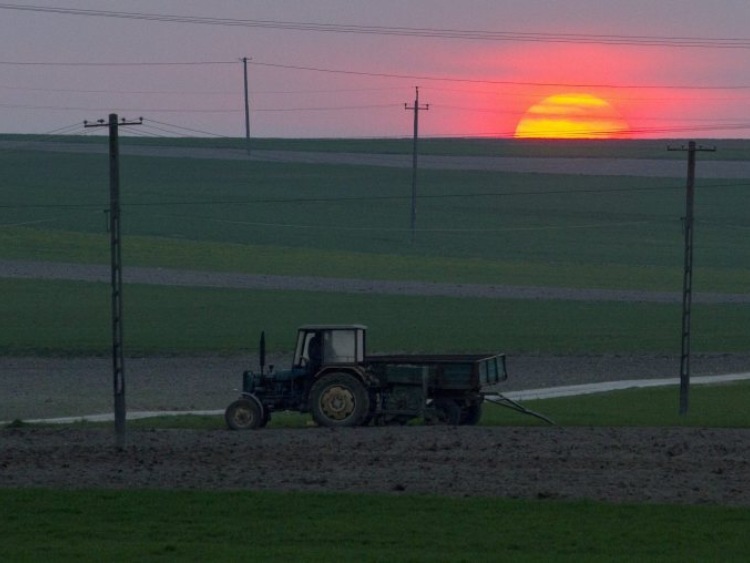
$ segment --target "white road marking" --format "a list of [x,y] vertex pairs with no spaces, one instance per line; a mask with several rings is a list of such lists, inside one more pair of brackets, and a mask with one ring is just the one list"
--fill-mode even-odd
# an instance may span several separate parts
[[[666,386],[679,385],[679,378],[665,378],[661,379],[639,379],[576,385],[544,388],[503,393],[503,395],[515,401],[546,399],[598,393],[635,388],[661,387]],[[733,374],[691,377],[690,384],[716,384],[750,379],[750,372]]]
[[[637,388],[673,386],[679,385],[679,378],[663,378],[661,379],[648,379],[626,380],[525,390],[503,393],[504,396],[514,401],[538,400],[574,396]],[[127,413],[127,420],[133,420],[166,416],[194,415],[199,416],[215,416],[224,414],[223,410],[163,411],[139,411]],[[108,422],[114,420],[114,413],[99,414],[55,418],[26,420],[22,422],[37,424],[69,424],[77,422]],[[701,385],[726,383],[750,379],[750,372],[744,373],[692,377],[689,383]],[[0,425],[10,424],[10,421],[1,421]]]

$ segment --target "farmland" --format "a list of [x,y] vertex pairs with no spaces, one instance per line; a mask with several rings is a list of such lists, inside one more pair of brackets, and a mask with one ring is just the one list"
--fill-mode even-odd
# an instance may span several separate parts
[[[274,161],[244,154],[241,143],[222,145],[217,141],[174,142],[182,150],[196,150],[196,158],[175,157],[164,141],[123,140],[125,156],[121,159],[125,280],[139,268],[143,275],[126,287],[126,351],[135,356],[243,355],[251,352],[260,330],[268,330],[273,353],[288,354],[293,328],[307,322],[361,322],[371,327],[370,349],[380,352],[504,350],[512,356],[659,355],[673,358],[678,352],[683,249],[684,178],[653,178],[646,176],[591,176],[583,166],[579,174],[524,174],[483,170],[419,170],[416,232],[410,230],[411,170],[397,167]],[[4,175],[0,213],[0,255],[7,277],[15,261],[35,261],[40,279],[3,279],[3,310],[8,321],[0,332],[0,354],[7,356],[82,357],[107,355],[109,347],[107,277],[48,276],[50,270],[65,271],[65,263],[106,269],[110,257],[105,210],[108,205],[106,146],[95,139],[69,138],[46,144],[22,137],[0,152]],[[702,178],[698,167],[693,351],[714,360],[697,366],[706,373],[721,372],[721,358],[743,358],[750,350],[743,328],[749,323],[750,253],[747,232],[748,191],[741,179]],[[487,157],[493,151],[534,162],[536,156],[603,161],[620,155],[637,162],[674,161],[661,142],[518,143],[458,140],[425,142],[425,152],[435,157]],[[254,148],[262,151],[338,152],[409,156],[406,141],[258,141]],[[278,276],[264,286],[223,287],[210,280],[220,275]],[[727,161],[739,159],[748,147],[740,141],[726,142]],[[377,287],[411,286],[410,295],[387,294]],[[207,282],[173,282],[187,269]],[[628,372],[610,367],[610,377],[639,377],[642,368]],[[576,376],[571,370],[550,375],[550,385]],[[486,286],[505,288],[504,297],[487,299]],[[453,284],[454,289],[435,294],[432,284]]]
[[[254,291],[186,288],[163,290],[138,284],[129,289],[129,345],[134,354],[232,353],[265,328],[284,335],[303,322],[360,322],[373,325],[377,350],[501,348],[511,353],[674,353],[678,327],[683,254],[684,177],[662,178],[576,174],[522,174],[483,170],[421,170],[419,174],[416,231],[410,229],[411,172],[408,168],[281,162],[236,156],[236,148],[210,147],[212,158],[184,158],[126,155],[121,163],[125,276],[132,267],[229,273],[345,279],[590,290],[670,292],[672,302],[629,306],[606,300],[567,301],[541,289],[526,302],[432,296],[403,298],[348,291],[338,297],[314,292]],[[0,151],[0,163],[6,172],[0,191],[0,259],[107,265],[110,257],[106,220],[108,174],[104,153],[66,152],[67,143],[54,143],[55,151],[28,149],[17,138],[14,147]],[[746,296],[750,287],[750,245],[747,233],[748,190],[741,179],[701,178],[698,168],[695,259],[696,352],[745,353],[749,348],[740,327],[747,325],[748,305],[701,302],[704,293]],[[106,285],[77,284],[69,281],[2,281],[14,329],[1,335],[0,354],[9,355],[33,352],[65,356],[106,353]],[[622,154],[632,159],[674,159],[655,142],[531,144],[497,141],[494,150],[532,160],[535,153],[568,158],[591,153],[598,160]],[[258,141],[261,149],[378,151],[409,157],[406,142],[287,142]],[[492,142],[427,142],[424,150],[434,155],[488,156]],[[744,144],[727,141],[728,160],[741,157]],[[163,146],[129,141],[123,147],[157,151]],[[22,321],[28,310],[50,318],[43,323]],[[80,318],[79,331],[66,331],[71,314]],[[83,147],[106,148],[89,138]],[[231,159],[218,158],[222,150],[234,151]],[[180,331],[185,320],[198,331]],[[419,343],[413,335],[429,335]],[[81,301],[101,304],[86,308]],[[64,290],[65,302],[55,296]]]
[[[122,172],[125,235],[136,238],[157,265],[180,243],[186,245],[183,264],[201,265],[203,258],[191,256],[192,244],[221,244],[230,254],[236,246],[284,261],[284,253],[295,250],[315,255],[296,272],[306,272],[311,262],[364,257],[392,264],[384,277],[411,277],[412,261],[416,271],[428,269],[436,279],[455,276],[465,261],[476,276],[482,262],[498,274],[516,268],[532,272],[538,285],[558,286],[557,272],[580,278],[579,283],[636,286],[648,275],[659,276],[662,287],[672,282],[682,263],[680,219],[684,211],[684,179],[502,173],[477,170],[425,170],[420,172],[415,242],[411,242],[410,222],[411,171],[384,167],[280,163],[236,160],[132,157],[123,157]],[[74,244],[67,236],[103,234],[107,192],[107,170],[100,155],[13,150],[1,152],[3,169],[9,171],[2,190],[7,204],[2,208],[5,236],[15,236],[14,247],[40,231],[51,233],[60,246]],[[708,276],[738,275],[742,284],[747,254],[744,209],[748,192],[741,181],[704,180],[695,206],[699,229],[696,259]],[[74,252],[56,248],[60,260],[81,258]],[[441,273],[446,260],[454,262],[448,273]],[[159,248],[165,242],[174,243],[170,249]],[[252,264],[240,263],[234,267],[252,268]],[[195,250],[205,256],[206,248]]]
[[[141,267],[156,276],[175,271],[359,280],[514,286],[518,288],[663,292],[678,296],[681,288],[684,178],[537,174],[474,170],[420,170],[416,237],[409,228],[411,177],[408,168],[230,159],[169,158],[129,155],[122,162],[125,269]],[[733,419],[731,430],[632,428],[622,419],[605,423],[626,427],[519,429],[513,420],[473,429],[397,428],[325,433],[312,429],[270,429],[258,439],[222,431],[144,431],[125,455],[131,464],[124,479],[117,455],[101,450],[111,435],[100,429],[5,428],[2,439],[7,451],[39,469],[37,487],[82,488],[202,488],[200,475],[222,480],[233,490],[276,474],[287,490],[349,490],[359,504],[362,490],[393,495],[380,510],[391,520],[400,497],[422,494],[516,497],[534,500],[504,506],[511,514],[542,513],[555,500],[549,533],[571,534],[558,523],[577,519],[581,506],[562,502],[581,498],[631,503],[744,503],[747,421]],[[673,361],[679,353],[680,300],[576,300],[534,296],[526,299],[246,288],[179,287],[142,281],[126,285],[126,349],[140,369],[132,395],[178,407],[240,373],[211,377],[252,350],[260,329],[272,333],[271,352],[278,358],[288,357],[291,330],[306,322],[361,322],[371,327],[371,348],[380,352],[502,350],[519,359],[517,379],[538,359],[537,385],[561,384],[582,379],[676,375]],[[0,259],[9,269],[15,261],[107,267],[107,165],[100,153],[0,150],[4,178],[0,184]],[[1,279],[4,322],[0,334],[5,376],[45,380],[44,399],[25,389],[18,392],[42,410],[75,406],[75,392],[65,391],[67,404],[55,403],[56,389],[75,390],[100,368],[78,373],[66,368],[105,357],[109,349],[107,283],[70,278]],[[750,282],[746,179],[701,179],[698,165],[695,292],[719,295],[716,302],[696,301],[693,320],[698,370],[742,369],[750,350],[746,334],[750,313],[747,301],[721,302],[749,294]],[[674,160],[651,143],[503,146],[515,156],[614,158],[624,153],[630,158]],[[614,508],[597,537],[608,538],[629,509],[671,537],[686,507],[672,507],[665,523],[647,507]],[[265,149],[408,153],[403,143],[381,145],[366,144],[311,146],[268,144]],[[552,544],[575,559],[625,553],[603,543],[592,547],[588,536]],[[432,155],[489,155],[493,144],[426,145]],[[349,548],[370,558],[421,559],[433,552],[392,551],[380,546]],[[648,547],[640,553],[679,556],[681,547],[658,551],[658,534],[647,539],[637,535]],[[463,510],[444,498],[430,509],[431,497],[412,501],[426,511]],[[149,358],[186,370],[166,377],[148,365]],[[476,558],[491,560],[501,545],[482,543]],[[611,412],[630,412],[632,398],[621,397],[608,407]],[[5,490],[5,502],[38,502],[22,492]],[[294,497],[304,514],[321,500],[302,494]],[[728,522],[744,522],[745,508],[714,516]],[[733,141],[725,160],[743,159],[745,147]],[[283,450],[295,460],[274,456],[274,440],[296,444]],[[34,486],[33,471],[19,471],[17,486]],[[517,548],[528,557],[547,558],[528,542]],[[55,514],[72,501],[63,495],[45,509]],[[350,499],[332,495],[330,513],[337,513]],[[514,475],[526,478],[524,492],[501,487],[516,482]],[[413,472],[398,476],[392,460],[410,464]],[[84,479],[67,457],[93,469]],[[76,510],[86,514],[87,493],[79,493]],[[330,478],[330,467],[341,466],[344,482]],[[728,541],[726,555],[741,553],[740,543]],[[694,512],[693,531],[708,513]],[[190,481],[188,466],[205,469]],[[286,466],[300,466],[297,474],[280,472]],[[580,417],[597,410],[578,405]],[[690,553],[699,553],[698,535],[691,544]],[[461,506],[481,511],[481,501]],[[260,495],[246,497],[253,503],[265,503]],[[221,503],[221,493],[202,493]],[[181,549],[167,545],[174,560]],[[499,489],[477,492],[493,482]]]

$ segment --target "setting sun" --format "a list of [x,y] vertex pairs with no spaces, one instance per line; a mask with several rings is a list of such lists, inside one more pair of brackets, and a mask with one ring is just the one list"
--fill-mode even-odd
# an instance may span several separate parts
[[619,138],[628,134],[629,126],[609,103],[598,97],[589,94],[571,93],[550,96],[529,108],[517,125],[515,132],[515,138]]

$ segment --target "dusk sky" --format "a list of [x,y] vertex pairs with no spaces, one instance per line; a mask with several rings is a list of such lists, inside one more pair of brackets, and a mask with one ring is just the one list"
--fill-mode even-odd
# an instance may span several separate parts
[[415,86],[430,110],[420,114],[420,136],[512,136],[528,109],[551,96],[578,94],[605,101],[633,138],[674,137],[750,137],[750,0],[461,0],[211,0],[43,0],[0,4],[0,133],[46,133],[105,117],[112,111],[130,119],[142,116],[168,133],[195,131],[237,137],[244,136],[243,68],[240,58],[248,57],[252,137],[395,137],[412,135],[412,114],[403,107],[414,102]]

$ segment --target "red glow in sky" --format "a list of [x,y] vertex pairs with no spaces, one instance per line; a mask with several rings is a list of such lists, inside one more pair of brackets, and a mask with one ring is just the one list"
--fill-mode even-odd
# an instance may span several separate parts
[[[163,19],[97,18],[92,26],[80,16],[47,11],[0,10],[0,46],[8,55],[0,66],[0,132],[44,132],[115,112],[125,116],[142,116],[216,134],[244,135],[241,57],[250,57],[251,135],[261,137],[370,137],[411,135],[411,117],[402,105],[413,102],[415,85],[420,88],[422,102],[431,106],[420,120],[421,136],[512,136],[529,109],[550,96],[571,93],[590,95],[605,101],[628,126],[632,136],[750,136],[750,74],[746,62],[750,38],[739,48],[694,48],[671,45],[670,37],[749,37],[750,9],[746,0],[726,0],[720,3],[681,0],[679,11],[671,3],[636,0],[627,2],[578,0],[546,4],[542,15],[539,3],[510,1],[457,3],[446,0],[382,0],[376,3],[340,0],[252,3],[230,0],[210,9],[201,4],[166,0],[158,4],[135,0],[123,11],[234,19],[238,25],[197,24]],[[507,40],[433,36],[429,30],[499,31],[516,36]],[[525,40],[522,34],[588,34],[586,39]],[[315,23],[353,26],[351,31],[331,33],[317,31]],[[359,26],[390,26],[394,33],[358,32]],[[245,28],[242,21],[299,23]],[[638,45],[628,38],[657,37],[653,46]],[[621,39],[615,45],[599,39]]]

